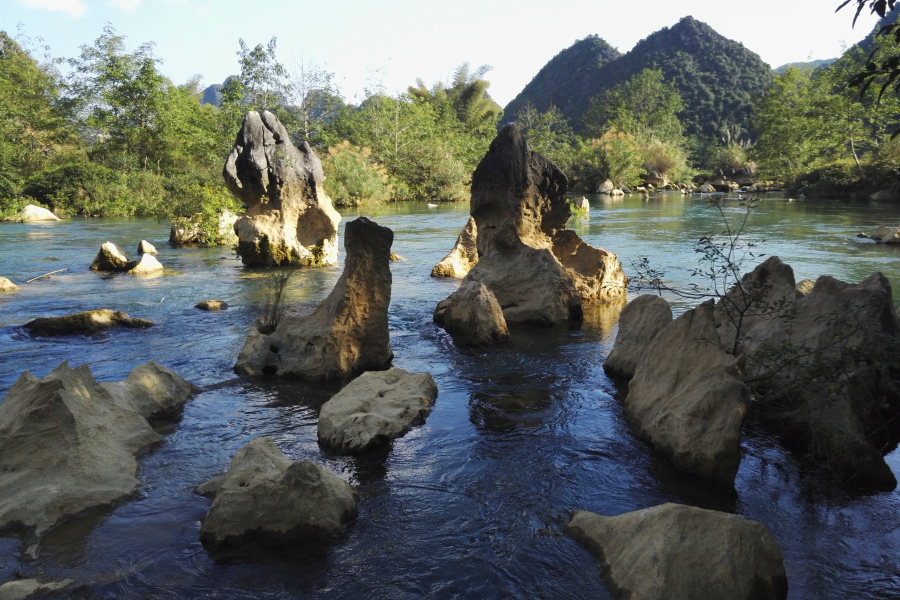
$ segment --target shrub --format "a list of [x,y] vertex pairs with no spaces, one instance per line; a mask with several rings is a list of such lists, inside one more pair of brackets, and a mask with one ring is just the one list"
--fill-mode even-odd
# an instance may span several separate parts
[[363,203],[378,203],[390,200],[392,188],[388,183],[388,176],[385,168],[373,160],[369,149],[354,146],[348,141],[344,141],[330,148],[322,163],[325,176],[324,188],[336,206],[357,206]]
[[641,149],[643,160],[642,166],[647,171],[655,171],[663,175],[667,175],[674,179],[673,175],[680,173],[684,170],[686,163],[686,154],[683,148],[674,144],[667,143],[656,139],[650,139]]

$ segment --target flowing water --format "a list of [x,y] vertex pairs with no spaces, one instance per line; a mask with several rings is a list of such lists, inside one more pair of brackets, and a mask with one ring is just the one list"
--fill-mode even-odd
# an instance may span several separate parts
[[[614,384],[601,368],[614,340],[620,302],[592,307],[580,328],[514,329],[512,342],[483,351],[463,353],[431,321],[432,310],[459,282],[429,278],[431,268],[450,249],[467,218],[467,206],[386,206],[374,219],[395,230],[394,250],[406,258],[392,265],[394,282],[389,317],[396,367],[432,373],[441,391],[429,420],[373,457],[343,457],[323,452],[316,443],[317,409],[337,390],[335,386],[234,380],[231,368],[263,298],[264,272],[244,268],[226,248],[173,248],[166,244],[168,225],[147,219],[70,220],[47,224],[0,224],[0,274],[18,282],[64,267],[66,272],[22,286],[20,292],[0,295],[0,398],[25,369],[41,377],[62,362],[88,363],[98,380],[118,380],[147,360],[159,362],[207,389],[190,400],[176,422],[155,424],[166,440],[140,460],[140,496],[93,516],[69,521],[44,537],[37,560],[24,559],[20,540],[0,537],[0,581],[34,574],[89,582],[79,595],[96,598],[608,598],[594,560],[562,532],[572,508],[613,515],[670,501],[731,512],[765,523],[783,550],[792,598],[895,598],[900,596],[900,493],[850,493],[814,476],[800,476],[794,458],[763,432],[745,432],[741,467],[733,491],[676,472],[638,440],[623,418]],[[212,557],[198,541],[199,527],[210,501],[194,494],[192,487],[225,470],[235,451],[254,436],[270,436],[288,457],[313,459],[358,487],[362,498],[359,518],[325,557],[283,552],[245,558]],[[897,208],[886,204],[796,202],[769,197],[749,219],[748,232],[763,254],[776,254],[794,267],[798,280],[828,274],[854,282],[879,269],[900,287],[899,249],[856,238],[855,233],[897,221]],[[645,255],[676,285],[689,284],[698,237],[722,230],[720,218],[694,197],[665,194],[649,198],[591,199],[591,219],[574,227],[589,242],[617,253],[629,272],[631,261]],[[156,322],[148,330],[118,330],[88,337],[31,338],[20,327],[32,318],[107,307]],[[141,238],[156,244],[166,271],[153,279],[91,272],[88,267],[101,243],[110,239],[132,254]],[[293,311],[307,310],[325,297],[339,276],[340,268],[303,271],[292,280],[288,299]],[[214,297],[230,303],[224,312],[202,312],[193,305]],[[900,476],[897,451],[887,457],[892,470]],[[743,210],[733,201],[726,211],[735,220]],[[677,313],[689,305],[674,298]]]

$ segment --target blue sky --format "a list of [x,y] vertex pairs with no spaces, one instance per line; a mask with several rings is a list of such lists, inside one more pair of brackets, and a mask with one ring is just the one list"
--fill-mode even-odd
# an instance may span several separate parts
[[277,36],[279,58],[287,65],[301,55],[333,71],[346,99],[354,101],[368,81],[381,80],[389,92],[403,90],[421,76],[427,83],[446,79],[460,62],[493,65],[491,94],[502,106],[512,99],[549,59],[576,40],[597,33],[624,53],[645,36],[688,15],[705,22],[725,36],[743,43],[774,67],[790,62],[834,57],[841,52],[841,43],[854,44],[870,30],[876,19],[865,14],[852,30],[850,6],[835,14],[838,0],[761,0],[729,4],[718,0],[663,1],[649,0],[636,4],[603,0],[557,0],[553,3],[533,0],[457,0],[440,2],[397,0],[257,1],[215,0],[0,0],[0,28],[14,35],[20,23],[29,37],[42,37],[54,56],[76,56],[79,46],[94,41],[107,21],[135,47],[146,41],[156,42],[156,55],[163,59],[162,71],[178,84],[199,73],[205,85],[219,83],[237,70],[238,37],[252,46]]

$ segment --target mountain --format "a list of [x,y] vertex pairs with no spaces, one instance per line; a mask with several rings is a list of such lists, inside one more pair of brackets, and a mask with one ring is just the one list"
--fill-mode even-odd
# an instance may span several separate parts
[[[508,120],[514,119],[516,111],[528,101],[543,110],[551,99],[559,99],[558,106],[576,130],[581,129],[581,118],[592,98],[627,80],[646,68],[659,68],[667,81],[673,81],[681,94],[687,108],[680,115],[688,135],[717,138],[725,128],[746,134],[749,130],[752,96],[762,93],[772,80],[772,69],[757,55],[739,43],[723,37],[706,24],[687,16],[670,28],[664,28],[642,40],[628,53],[620,55],[601,39],[593,37],[581,40],[559,54],[544,67],[532,81],[505,109]],[[580,87],[557,92],[557,82],[571,80],[574,75],[557,72],[562,67],[571,72],[584,74]],[[602,46],[609,48],[605,53],[584,51],[585,41],[591,42],[590,48]],[[599,57],[607,58],[598,67]]]
[[217,107],[220,105],[222,97],[221,89],[223,88],[223,84],[213,84],[204,89],[200,104],[210,104]]
[[814,70],[820,67],[827,66],[835,62],[838,58],[831,58],[829,59],[824,59],[802,62],[797,62],[787,63],[775,69],[776,73],[783,73],[787,68],[792,67],[800,69],[807,69]]

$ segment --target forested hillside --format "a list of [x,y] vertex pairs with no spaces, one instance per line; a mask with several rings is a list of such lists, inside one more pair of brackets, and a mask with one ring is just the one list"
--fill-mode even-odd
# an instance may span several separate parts
[[[748,137],[752,97],[762,93],[772,80],[772,69],[759,56],[742,45],[720,35],[707,25],[688,15],[671,28],[664,28],[641,41],[629,52],[616,58],[617,52],[597,37],[579,41],[550,61],[514,100],[505,108],[505,114],[510,118],[529,101],[540,110],[552,100],[576,130],[582,130],[582,117],[593,98],[608,91],[648,68],[661,70],[665,80],[674,82],[684,102],[684,108],[680,116],[688,136],[696,135],[705,138],[721,137],[724,133],[732,139]],[[558,82],[569,76],[557,73],[558,69],[588,75],[578,93],[559,93],[554,88]],[[602,57],[608,58],[598,68],[597,63]]]

